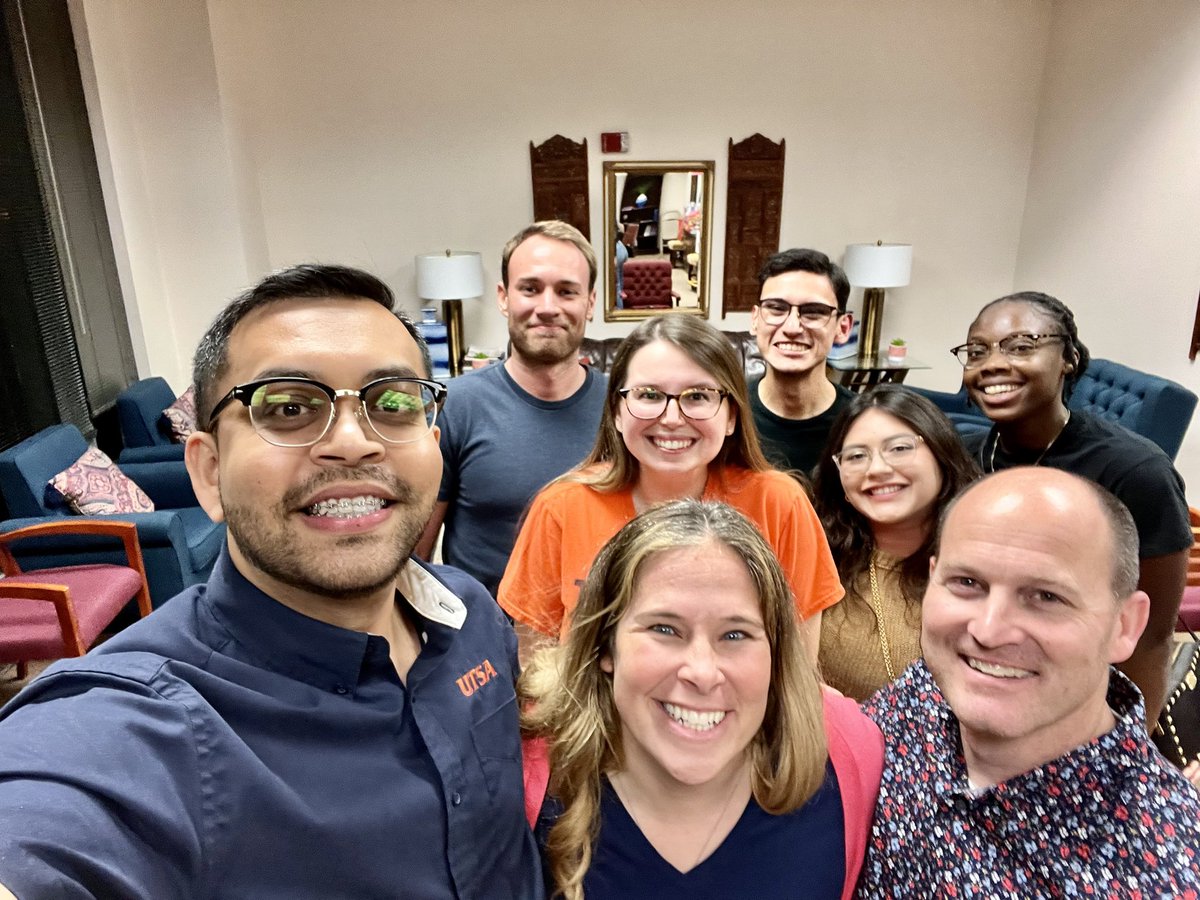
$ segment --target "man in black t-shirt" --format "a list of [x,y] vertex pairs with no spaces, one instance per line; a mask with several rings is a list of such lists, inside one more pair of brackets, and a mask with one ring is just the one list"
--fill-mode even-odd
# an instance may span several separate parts
[[852,396],[848,390],[829,381],[824,367],[832,344],[845,342],[851,332],[852,316],[845,310],[851,287],[843,270],[823,253],[809,249],[792,249],[770,256],[760,272],[760,302],[753,308],[751,329],[767,369],[763,378],[749,386],[753,417],[768,458],[780,468],[810,473],[824,449],[834,419]]

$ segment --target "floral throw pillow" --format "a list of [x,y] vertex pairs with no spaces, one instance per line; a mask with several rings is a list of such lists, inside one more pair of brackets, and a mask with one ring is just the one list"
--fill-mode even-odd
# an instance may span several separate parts
[[173,439],[176,443],[184,443],[189,435],[196,430],[196,413],[194,395],[194,388],[189,386],[187,390],[170,406],[162,412],[168,423]]
[[116,467],[103,452],[95,448],[89,448],[74,464],[50,480],[49,486],[60,494],[73,511],[85,515],[125,514],[139,512],[152,512],[155,506],[145,493]]

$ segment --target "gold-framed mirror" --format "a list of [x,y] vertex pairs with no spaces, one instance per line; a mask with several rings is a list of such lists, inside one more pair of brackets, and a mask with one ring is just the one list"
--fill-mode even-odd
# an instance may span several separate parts
[[711,209],[715,163],[711,161],[603,162],[605,244],[601,256],[606,274],[604,317],[606,321],[639,320],[673,309],[707,317],[711,258]]

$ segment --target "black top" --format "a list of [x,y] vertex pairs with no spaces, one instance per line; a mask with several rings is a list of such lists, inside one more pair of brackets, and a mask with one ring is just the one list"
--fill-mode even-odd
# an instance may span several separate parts
[[808,419],[788,419],[775,414],[764,405],[759,395],[760,378],[749,386],[751,411],[765,455],[772,464],[783,470],[798,470],[807,475],[811,475],[827,443],[834,420],[855,395],[841,385],[835,385],[836,395],[833,404],[825,411]]
[[[1072,411],[1067,425],[1038,464],[1052,467],[1088,478],[1109,490],[1129,508],[1138,530],[1141,558],[1151,558],[1171,554],[1191,547],[1193,541],[1183,481],[1167,456],[1156,444],[1118,424],[1082,411]],[[998,439],[998,433],[994,425],[990,431],[963,436],[967,447],[985,473],[1023,465],[1033,465],[1041,451],[1009,453]]]
[[659,855],[630,816],[606,779],[601,798],[601,824],[593,859],[583,882],[587,900],[626,900],[633,897],[649,897],[658,900],[727,900],[731,898],[838,898],[842,894],[845,877],[845,836],[841,795],[832,765],[827,764],[825,783],[811,799],[795,812],[780,817],[766,813],[752,798],[731,832],[710,856],[688,872],[681,873]]

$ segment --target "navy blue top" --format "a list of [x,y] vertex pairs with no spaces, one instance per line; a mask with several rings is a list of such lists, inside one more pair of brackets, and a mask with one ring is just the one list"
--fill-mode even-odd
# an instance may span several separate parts
[[632,897],[652,897],[656,900],[728,900],[732,898],[751,898],[755,900],[841,898],[845,877],[845,833],[840,791],[832,766],[827,764],[825,785],[800,809],[783,817],[765,813],[752,797],[730,834],[710,856],[687,873],[681,873],[659,855],[630,816],[609,783],[605,780],[601,802],[601,825],[593,860],[583,881],[586,900],[625,900]]
[[403,685],[395,671],[385,639],[310,620],[251,586],[223,550],[208,584],[189,589],[82,659],[58,663],[0,712],[0,880],[20,898],[297,898],[302,897],[541,898],[540,865],[523,813],[523,788],[515,696],[516,642],[500,610],[479,584],[455,569],[409,565],[398,578],[399,601],[405,600],[424,644]]

